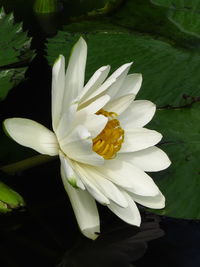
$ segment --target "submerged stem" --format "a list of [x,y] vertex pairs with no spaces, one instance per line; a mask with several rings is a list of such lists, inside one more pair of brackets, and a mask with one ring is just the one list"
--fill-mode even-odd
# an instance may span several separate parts
[[8,174],[14,174],[18,172],[24,171],[25,170],[42,164],[53,160],[58,157],[54,156],[42,155],[37,155],[30,158],[25,159],[18,162],[6,165],[0,167],[0,171],[2,171]]

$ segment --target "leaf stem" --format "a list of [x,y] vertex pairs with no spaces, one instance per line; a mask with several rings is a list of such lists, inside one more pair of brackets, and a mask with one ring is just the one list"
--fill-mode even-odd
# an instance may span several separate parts
[[57,158],[57,156],[40,155],[36,155],[36,156],[31,157],[24,160],[22,160],[18,162],[6,165],[0,167],[0,171],[2,171],[8,174],[15,174],[15,173],[23,171],[36,166],[43,164],[47,162],[49,162]]

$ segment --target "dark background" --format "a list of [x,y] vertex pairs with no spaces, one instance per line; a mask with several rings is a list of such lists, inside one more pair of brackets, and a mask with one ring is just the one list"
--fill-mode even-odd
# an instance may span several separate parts
[[[59,160],[51,162],[12,176],[3,175],[3,180],[23,196],[27,205],[26,209],[16,211],[10,214],[0,216],[0,266],[4,267],[43,266],[56,266],[63,262],[61,266],[133,266],[128,263],[138,267],[151,265],[165,267],[200,267],[200,225],[198,221],[174,219],[160,216],[160,227],[165,232],[164,236],[148,242],[148,250],[143,242],[162,234],[159,230],[157,224],[150,227],[148,234],[138,238],[136,243],[133,239],[137,231],[121,222],[104,207],[99,207],[101,220],[103,227],[103,233],[110,233],[105,241],[100,245],[83,238],[78,229],[71,206],[61,181],[59,171]],[[32,10],[32,2],[28,5],[21,1],[17,5],[13,5],[13,1],[0,1],[0,7],[3,3],[6,12],[14,11],[16,21],[23,21],[25,30],[33,37],[32,48],[36,50],[37,54],[26,72],[26,80],[10,91],[6,101],[1,103],[1,119],[14,116],[31,118],[51,128],[51,112],[50,108],[51,86],[51,69],[45,58],[45,46],[46,38],[54,35],[58,29],[68,22],[68,18],[71,14],[76,15],[80,14],[79,5],[76,9],[65,2],[61,2],[59,16],[47,17],[37,17]],[[144,221],[150,215],[144,215]],[[100,260],[104,259],[101,264]]]

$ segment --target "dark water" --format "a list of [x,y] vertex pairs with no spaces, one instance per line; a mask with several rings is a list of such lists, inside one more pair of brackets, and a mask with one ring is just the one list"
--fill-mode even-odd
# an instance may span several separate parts
[[[80,234],[69,202],[61,181],[59,173],[59,162],[55,161],[13,176],[5,176],[5,182],[11,186],[23,196],[27,204],[27,209],[23,211],[17,211],[12,214],[0,217],[0,266],[4,267],[55,266],[81,266],[85,267],[113,266],[128,267],[132,266],[143,267],[152,265],[156,267],[196,267],[200,266],[200,222],[172,219],[164,217],[160,218],[160,227],[157,217],[147,214],[143,214],[143,225],[141,230],[129,226],[119,220],[104,207],[99,207],[100,211],[103,236],[94,242],[88,240]],[[26,80],[11,91],[7,99],[1,105],[1,118],[14,116],[25,117],[36,120],[50,127],[51,123],[50,96],[51,92],[51,69],[46,62],[44,49],[47,37],[53,36],[62,25],[68,22],[68,18],[73,12],[78,15],[79,9],[61,2],[60,13],[50,17],[37,17],[32,10],[33,1],[19,1],[17,5],[13,5],[13,1],[0,1],[0,7],[3,3],[6,11],[14,10],[16,21],[23,21],[25,30],[33,37],[32,48],[37,50],[37,56],[32,62],[26,74]]]

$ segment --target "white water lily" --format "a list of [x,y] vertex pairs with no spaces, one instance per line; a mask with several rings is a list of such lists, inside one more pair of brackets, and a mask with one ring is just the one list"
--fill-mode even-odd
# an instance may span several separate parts
[[52,119],[53,131],[32,120],[21,118],[12,118],[4,120],[4,125],[9,135],[19,144],[32,148],[40,153],[52,156],[59,155],[61,163],[61,176],[72,205],[79,227],[83,234],[89,238],[95,239],[100,230],[99,216],[95,200],[106,206],[121,219],[130,224],[139,226],[141,222],[141,217],[135,202],[150,208],[159,209],[165,207],[165,199],[152,179],[146,172],[153,172],[162,170],[170,166],[170,160],[164,152],[155,146],[162,138],[161,133],[143,127],[152,119],[156,109],[152,102],[145,100],[134,100],[141,86],[142,80],[141,74],[128,74],[132,62],[123,65],[107,78],[111,66],[104,66],[98,69],[84,86],[84,79],[87,54],[87,45],[82,37],[73,47],[66,73],[65,72],[65,59],[61,54],[53,66],[52,77]]

